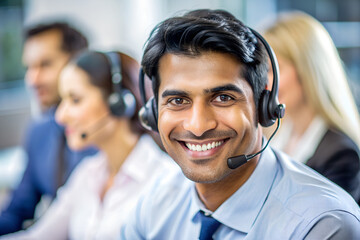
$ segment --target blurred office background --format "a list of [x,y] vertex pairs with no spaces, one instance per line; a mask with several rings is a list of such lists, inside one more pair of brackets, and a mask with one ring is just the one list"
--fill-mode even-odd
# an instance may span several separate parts
[[313,16],[323,23],[332,36],[346,67],[353,93],[357,100],[357,104],[360,110],[360,0],[209,0],[101,0],[0,0],[0,209],[10,189],[16,186],[22,174],[26,162],[21,148],[22,138],[29,119],[36,116],[37,109],[32,99],[31,94],[24,84],[24,68],[21,61],[22,47],[23,42],[22,33],[24,26],[43,21],[64,20],[78,28],[88,36],[91,48],[101,50],[119,49],[128,53],[140,61],[144,43],[152,28],[163,19],[188,10],[199,8],[224,9],[229,11],[248,25],[256,29],[278,12],[288,10],[302,10]]

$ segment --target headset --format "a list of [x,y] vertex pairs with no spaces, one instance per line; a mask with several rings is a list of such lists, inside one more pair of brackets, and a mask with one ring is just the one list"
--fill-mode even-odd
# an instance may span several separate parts
[[108,103],[112,115],[131,118],[135,114],[136,106],[136,100],[133,94],[127,89],[122,88],[122,80],[123,78],[121,70],[121,60],[117,52],[108,52],[104,54],[107,59],[110,65],[111,73],[111,78],[113,89],[112,93],[108,96]]
[[[274,124],[277,119],[283,118],[285,111],[285,105],[279,103],[278,96],[279,69],[277,60],[275,54],[270,46],[264,38],[257,32],[253,29],[249,28],[252,33],[262,42],[269,56],[271,63],[273,75],[273,82],[271,91],[265,89],[261,94],[259,101],[258,110],[258,114],[259,122],[263,127],[268,127]],[[145,84],[144,82],[145,74],[142,68],[140,70],[139,85],[141,96],[144,106],[140,109],[139,114],[139,118],[141,123],[143,127],[149,130],[158,131],[157,122],[157,106],[154,97],[152,97],[146,102]],[[154,82],[154,79],[151,80]]]

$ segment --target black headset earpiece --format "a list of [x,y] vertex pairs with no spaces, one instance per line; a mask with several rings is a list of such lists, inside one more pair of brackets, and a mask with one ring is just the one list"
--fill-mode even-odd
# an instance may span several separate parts
[[259,122],[263,127],[268,127],[274,124],[276,120],[282,118],[285,113],[285,105],[279,103],[278,96],[279,73],[279,69],[277,60],[275,54],[270,46],[264,38],[257,32],[253,29],[249,28],[254,35],[261,41],[265,48],[269,56],[271,64],[273,75],[273,82],[271,91],[265,89],[262,93],[260,97],[258,107]]
[[147,101],[146,102],[145,81],[145,74],[142,68],[140,69],[139,80],[139,84],[140,92],[143,104],[143,107],[140,109],[139,114],[139,119],[143,127],[147,129],[148,130],[150,130],[158,132],[157,121],[157,112],[156,101],[154,97],[152,97]]
[[105,54],[110,64],[111,72],[111,79],[113,88],[113,92],[109,95],[108,102],[110,109],[112,115],[117,116],[122,116],[130,118],[135,114],[136,104],[136,100],[133,94],[127,89],[122,89],[122,78],[123,78],[121,70],[121,61],[119,55],[115,52],[109,52]]
[[157,118],[156,105],[154,97],[151,97],[141,109],[140,108],[139,114],[139,118],[142,125],[142,126],[148,130],[150,130],[158,132],[157,123]]

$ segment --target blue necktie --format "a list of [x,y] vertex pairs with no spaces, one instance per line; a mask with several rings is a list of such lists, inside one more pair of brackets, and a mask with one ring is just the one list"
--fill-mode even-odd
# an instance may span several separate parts
[[211,240],[213,239],[212,236],[218,228],[219,227],[221,223],[219,222],[215,219],[210,216],[206,216],[203,211],[200,211],[201,227],[200,235],[199,240]]

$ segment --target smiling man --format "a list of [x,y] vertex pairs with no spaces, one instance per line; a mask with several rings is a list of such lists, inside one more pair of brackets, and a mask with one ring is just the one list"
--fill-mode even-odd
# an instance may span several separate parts
[[165,149],[183,171],[176,175],[161,176],[149,193],[142,198],[128,223],[122,228],[121,239],[313,239],[358,239],[360,235],[360,210],[352,198],[341,189],[305,166],[294,162],[284,154],[267,147],[267,140],[262,137],[261,125],[268,126],[283,116],[283,106],[277,102],[277,88],[273,87],[271,92],[266,90],[267,80],[267,45],[262,45],[262,38],[230,14],[220,10],[196,10],[179,17],[167,19],[156,27],[149,38],[142,60],[143,70],[153,81],[154,98],[149,101],[140,113],[143,123],[154,130],[158,131]]

